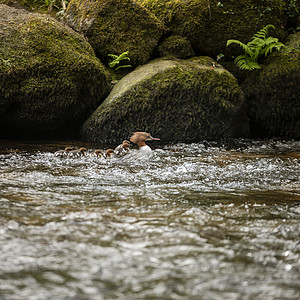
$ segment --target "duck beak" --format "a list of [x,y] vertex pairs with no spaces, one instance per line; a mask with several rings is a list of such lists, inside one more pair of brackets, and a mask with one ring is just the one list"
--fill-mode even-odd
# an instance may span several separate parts
[[159,141],[160,139],[159,138],[155,138],[151,136],[150,135],[150,140],[155,140]]

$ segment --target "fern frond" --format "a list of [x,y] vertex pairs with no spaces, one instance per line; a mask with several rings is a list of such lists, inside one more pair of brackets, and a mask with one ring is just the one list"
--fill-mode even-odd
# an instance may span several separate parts
[[274,25],[268,24],[270,25],[267,25],[256,33],[256,34],[253,35],[252,39],[258,38],[265,39],[268,33],[268,30],[271,29],[275,30],[275,29]]
[[[115,70],[117,70],[124,67],[125,66],[119,66],[120,62],[125,60],[129,60],[130,62],[130,58],[126,55],[128,55],[129,51],[126,51],[119,55],[120,56],[113,54],[108,54],[108,58],[109,57],[112,59],[108,64],[110,68],[115,68]],[[127,65],[126,67],[131,67],[131,65]]]
[[108,63],[108,64],[110,68],[113,68],[119,65],[119,61],[114,60]]
[[117,70],[123,68],[130,68],[133,66],[129,65],[122,65],[118,66],[115,70]]
[[265,39],[265,45],[268,45],[274,43],[278,43],[278,38],[270,37],[269,37]]
[[129,52],[130,51],[125,51],[127,52],[124,52],[120,55],[119,55],[118,59],[119,61],[124,60],[129,60],[130,62],[130,58],[128,57],[127,56]]
[[279,42],[278,41],[275,45],[276,49],[279,50],[282,48],[285,48],[286,47],[283,43]]
[[118,55],[111,54],[107,54],[107,56],[112,58],[113,60],[118,58]]
[[242,47],[244,51],[244,55],[240,55],[235,59],[235,63],[240,69],[245,70],[252,70],[261,68],[257,61],[260,55],[264,55],[266,56],[275,49],[279,50],[281,48],[286,46],[283,43],[279,42],[277,38],[273,37],[267,37],[268,31],[270,29],[275,29],[275,27],[269,24],[260,30],[252,37],[251,41],[245,44],[237,40],[227,40],[227,46],[233,43],[237,44]]
[[234,61],[237,66],[238,67],[242,70],[250,70],[259,69],[261,68],[257,62],[252,59],[248,56],[244,55],[240,55]]
[[247,44],[250,48],[254,48],[261,47],[264,43],[264,39],[258,38],[256,38],[254,39]]
[[238,46],[242,47],[245,52],[246,53],[250,55],[251,55],[252,51],[250,47],[249,47],[247,43],[247,45],[243,43],[238,40],[227,40],[227,42],[226,46],[227,46],[234,43],[235,44],[240,45]]
[[251,54],[250,56],[253,60],[257,61],[258,57],[260,54],[261,50],[265,45],[265,43],[263,39],[258,38],[253,40],[247,44],[248,46],[251,50]]
[[250,47],[253,50],[254,54],[252,58],[255,60],[257,60],[259,55],[263,55],[263,54],[267,55],[269,51],[265,52],[265,48],[269,46],[270,45],[278,43],[278,39],[273,37],[269,37],[265,39],[264,40],[259,38],[260,39],[254,39],[254,40],[250,42]]
[[262,49],[261,53],[263,55],[264,53],[265,57],[275,49],[279,50],[283,47],[285,47],[285,45],[283,43],[279,42],[275,43],[269,44],[263,49]]

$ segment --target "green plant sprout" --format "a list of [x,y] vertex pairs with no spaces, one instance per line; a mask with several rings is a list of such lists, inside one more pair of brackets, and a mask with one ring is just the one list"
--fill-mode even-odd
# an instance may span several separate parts
[[243,43],[238,40],[227,40],[227,46],[234,43],[242,47],[244,51],[244,55],[240,55],[235,58],[234,63],[242,70],[251,70],[260,69],[261,67],[258,62],[258,58],[264,54],[265,57],[275,49],[279,50],[283,47],[285,47],[284,43],[279,42],[277,38],[271,37],[267,37],[269,28],[275,30],[275,26],[269,24],[260,30],[252,37],[251,41],[246,44]]
[[130,64],[120,65],[121,62],[125,60],[129,60],[130,62],[130,58],[126,55],[128,55],[129,51],[126,51],[119,55],[120,56],[113,54],[108,54],[108,56],[111,60],[108,64],[108,66],[116,71],[117,70],[123,68],[131,68],[132,66]]
[[66,10],[69,0],[44,0],[45,5],[48,9],[48,12],[51,13],[55,10],[58,11],[56,15],[59,17],[62,17],[64,14]]

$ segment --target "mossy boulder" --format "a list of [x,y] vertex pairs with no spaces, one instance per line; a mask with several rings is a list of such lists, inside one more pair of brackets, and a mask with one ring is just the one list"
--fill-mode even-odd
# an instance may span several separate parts
[[300,46],[300,32],[291,36],[286,48],[282,50],[272,53],[268,58],[260,71],[254,72],[242,85],[247,103],[250,120],[252,135],[262,137],[275,137],[300,139]]
[[68,123],[73,125],[85,118],[96,108],[110,91],[109,78],[104,67],[96,57],[92,48],[83,38],[71,29],[64,26],[49,16],[29,12],[22,9],[18,9],[0,4],[0,11],[1,26],[0,31],[0,118],[1,134],[8,132],[10,129],[29,134],[35,132],[50,132]]
[[146,63],[150,58],[152,53],[163,33],[164,29],[163,25],[154,15],[134,1],[128,0],[71,0],[68,6],[65,19],[69,26],[81,33],[86,37],[98,56],[105,62],[108,54],[112,54],[119,55],[125,51],[129,51],[129,56],[131,59],[131,64],[135,66]]
[[186,58],[191,57],[195,55],[192,47],[190,42],[189,41],[186,37],[178,36],[169,36],[161,41],[158,46],[155,50],[155,54],[157,57],[161,57],[172,56],[176,58]]
[[226,137],[248,136],[248,121],[245,110],[243,93],[234,77],[227,71],[219,66],[212,68],[213,59],[206,57],[199,57],[189,60],[170,60],[159,59],[138,68],[120,80],[106,99],[84,124],[81,130],[81,137],[87,141],[106,143],[119,142],[132,131],[146,131],[161,138],[163,142],[197,142],[206,139],[218,139]]
[[273,24],[276,28],[275,35],[284,38],[283,27],[286,21],[285,13],[287,4],[285,0],[239,0],[241,1],[225,0],[220,1],[216,0],[189,0],[183,1],[171,0],[137,0],[137,2],[144,6],[157,16],[170,30],[173,35],[179,35],[188,38],[191,43],[196,55],[207,55],[215,58],[218,54],[223,53],[231,56],[236,54],[234,47],[226,48],[226,43],[228,39],[237,39],[243,42],[248,42],[254,33],[263,27],[268,24]]

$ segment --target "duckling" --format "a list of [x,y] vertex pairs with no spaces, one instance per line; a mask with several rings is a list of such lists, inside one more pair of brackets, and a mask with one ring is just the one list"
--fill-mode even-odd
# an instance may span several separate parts
[[104,152],[103,157],[107,159],[108,158],[112,158],[114,155],[114,150],[112,149],[107,149],[105,153]]
[[98,158],[103,158],[103,154],[101,150],[97,149],[94,151],[95,152],[90,155]]
[[87,149],[83,147],[77,150],[70,151],[68,154],[68,158],[75,158],[83,156],[87,155],[86,154]]
[[117,157],[121,157],[128,153],[129,152],[130,142],[128,140],[124,140],[121,145],[117,146],[114,151],[114,152]]
[[70,151],[74,150],[74,147],[67,147],[63,150],[59,150],[54,153],[54,156],[64,158],[62,157],[67,157]]

